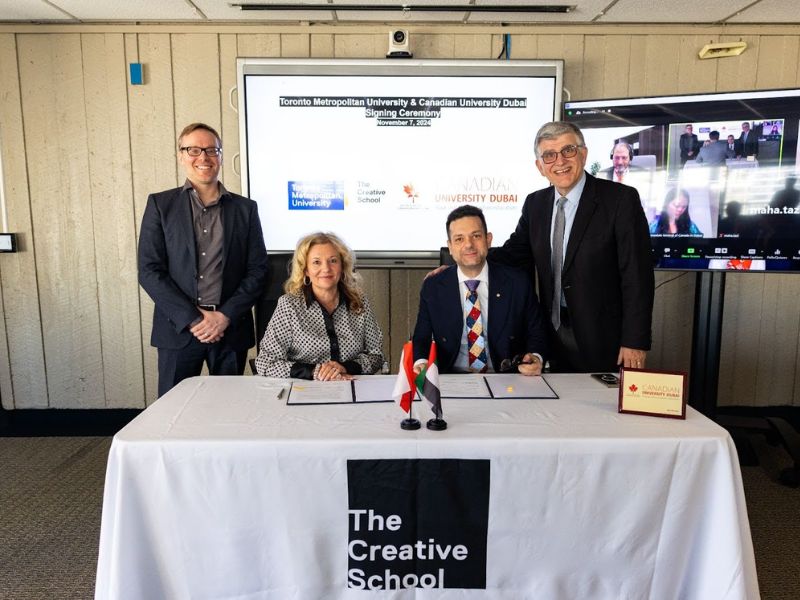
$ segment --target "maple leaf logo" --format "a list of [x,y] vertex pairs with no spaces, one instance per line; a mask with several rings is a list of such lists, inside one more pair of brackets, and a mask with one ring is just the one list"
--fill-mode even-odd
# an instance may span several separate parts
[[410,184],[403,185],[403,189],[409,199],[413,202],[418,198],[418,194],[414,188],[414,186]]
[[635,392],[639,389],[638,388],[635,384],[631,384],[629,387],[629,389],[631,392]]

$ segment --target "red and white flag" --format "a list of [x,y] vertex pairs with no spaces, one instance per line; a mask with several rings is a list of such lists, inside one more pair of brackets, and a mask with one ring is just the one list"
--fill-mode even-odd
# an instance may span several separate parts
[[410,340],[403,345],[397,379],[394,388],[392,397],[406,413],[410,412],[412,402],[416,392],[415,381],[415,374],[413,370],[413,356],[412,343]]

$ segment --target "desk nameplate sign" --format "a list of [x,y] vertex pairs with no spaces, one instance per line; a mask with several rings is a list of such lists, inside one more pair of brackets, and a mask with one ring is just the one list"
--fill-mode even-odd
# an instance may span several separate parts
[[687,378],[686,373],[628,368],[624,368],[620,370],[619,399],[618,412],[681,419],[686,419]]

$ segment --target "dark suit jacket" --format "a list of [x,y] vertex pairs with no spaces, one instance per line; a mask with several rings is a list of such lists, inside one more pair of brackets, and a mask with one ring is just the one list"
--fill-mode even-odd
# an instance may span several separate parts
[[694,154],[693,159],[696,154],[699,144],[698,136],[695,134],[690,134],[685,133],[680,136],[679,141],[680,156],[684,161],[690,158],[688,153],[693,150]]
[[[139,282],[155,303],[151,340],[151,344],[159,348],[178,349],[185,347],[193,337],[188,328],[201,314],[194,304],[197,293],[197,259],[189,191],[176,188],[149,196],[143,218],[138,249]],[[264,289],[268,270],[267,258],[256,202],[229,192],[221,197],[224,236],[223,247],[223,277],[220,309],[231,321],[220,343],[234,350],[246,350],[255,344],[252,306]]]
[[759,147],[757,134],[751,129],[748,134],[745,141],[744,132],[741,133],[738,139],[740,147],[740,156],[757,156],[758,154]]
[[[584,369],[588,371],[617,370],[616,362],[620,346],[649,350],[651,343],[651,326],[654,290],[654,276],[648,225],[636,190],[628,186],[595,178],[588,174],[568,241],[562,275],[562,285]],[[526,199],[517,228],[502,248],[492,249],[490,257],[508,264],[535,266],[542,306],[548,316],[554,299],[553,278],[551,263],[551,221],[554,202],[554,189],[549,187],[530,194]],[[551,336],[556,335],[548,318],[545,323]]]
[[[516,355],[531,352],[546,356],[546,333],[540,308],[528,275],[517,269],[489,262],[489,304],[487,318],[487,344],[493,368],[498,372],[503,359],[513,359]],[[414,361],[428,358],[431,339],[435,339],[437,346],[437,359],[439,371],[443,373],[451,372],[459,351],[465,324],[463,312],[463,300],[460,293],[456,266],[451,266],[443,271],[426,279],[422,285],[418,315],[413,337]]]

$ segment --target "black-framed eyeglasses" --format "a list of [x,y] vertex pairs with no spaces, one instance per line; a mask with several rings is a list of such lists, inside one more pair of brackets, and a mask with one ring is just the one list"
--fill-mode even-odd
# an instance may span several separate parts
[[195,146],[191,146],[187,147],[181,147],[179,151],[185,152],[192,157],[199,157],[203,152],[209,157],[217,157],[222,153],[222,149],[218,147],[208,147],[204,148]]
[[564,146],[560,151],[548,150],[540,154],[540,158],[544,164],[554,163],[557,159],[560,153],[564,158],[571,158],[577,155],[579,147],[580,148],[586,147],[582,144],[576,145],[569,144],[571,145]]

